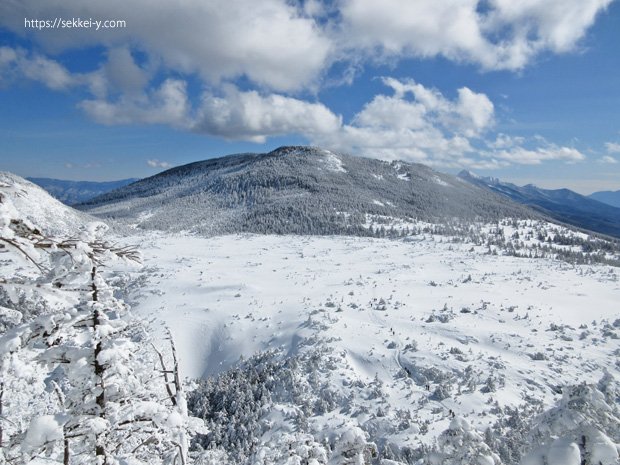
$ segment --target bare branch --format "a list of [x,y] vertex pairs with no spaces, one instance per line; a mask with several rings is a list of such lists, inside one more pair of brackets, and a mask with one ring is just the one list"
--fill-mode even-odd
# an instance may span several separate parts
[[30,261],[43,273],[43,272],[48,271],[44,267],[31,257],[31,255],[26,252],[17,242],[7,238],[1,237],[0,236],[0,240],[10,245],[16,249]]
[[161,352],[156,348],[154,344],[151,343],[151,345],[158,356],[161,364],[162,370],[164,377],[165,385],[168,396],[174,406],[178,405],[177,404],[177,400],[170,387],[170,382],[168,378],[168,373],[173,373],[173,371],[167,370],[165,364],[163,356]]

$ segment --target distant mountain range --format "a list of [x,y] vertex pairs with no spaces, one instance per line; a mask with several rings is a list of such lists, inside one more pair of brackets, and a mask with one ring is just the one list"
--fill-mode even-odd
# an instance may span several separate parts
[[620,208],[620,190],[616,191],[603,191],[592,193],[589,197],[600,202],[602,202],[612,206]]
[[91,199],[102,194],[127,185],[138,180],[137,178],[133,178],[107,182],[73,181],[45,178],[26,178],[31,182],[41,187],[54,197],[67,205],[74,205]]
[[455,219],[491,221],[507,217],[523,218],[537,216],[535,212],[493,192],[480,188],[453,176],[437,172],[424,165],[401,162],[390,162],[335,153],[313,147],[283,147],[266,154],[246,153],[198,162],[171,169],[87,201],[77,207],[99,217],[114,219],[139,228],[198,232],[206,235],[245,232],[287,234],[345,234],[368,235],[368,216],[402,219],[415,219],[432,223],[445,223]]
[[599,201],[594,198],[584,196],[568,189],[560,189],[554,190],[542,189],[530,184],[521,187],[511,183],[503,182],[496,178],[479,176],[467,171],[460,171],[458,177],[472,184],[501,195],[514,201],[531,207],[559,221],[589,230],[618,237],[620,237],[620,208],[615,207]]

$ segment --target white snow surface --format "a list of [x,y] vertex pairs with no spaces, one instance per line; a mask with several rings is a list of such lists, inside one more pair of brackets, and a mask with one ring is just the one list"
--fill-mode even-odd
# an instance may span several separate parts
[[322,150],[325,156],[323,160],[327,166],[328,169],[335,172],[341,172],[345,173],[347,172],[343,165],[342,161],[337,155],[332,152],[327,150]]
[[35,418],[28,429],[23,442],[22,443],[22,449],[26,452],[37,449],[47,443],[59,440],[63,438],[63,425],[68,419],[60,415],[42,415],[42,416]]
[[50,235],[72,236],[78,233],[84,224],[96,219],[65,205],[52,197],[44,190],[38,186],[20,177],[7,172],[0,171],[0,195],[7,196],[16,210],[20,213],[19,217],[27,220],[41,229],[43,233]]
[[[597,382],[606,370],[617,379],[620,375],[617,356],[620,345],[614,323],[620,316],[620,285],[617,268],[606,266],[573,265],[548,259],[529,259],[485,254],[468,244],[454,244],[431,235],[416,241],[345,237],[233,235],[210,238],[152,233],[139,238],[145,262],[143,279],[147,282],[132,299],[135,311],[162,320],[170,327],[179,349],[182,375],[191,378],[211,377],[233,366],[241,358],[276,347],[291,356],[321,341],[339,360],[330,380],[338,391],[348,396],[354,383],[380,381],[390,409],[411,409],[419,420],[428,422],[428,430],[419,433],[419,425],[391,432],[390,440],[399,445],[409,444],[413,437],[429,445],[452,424],[467,424],[481,433],[497,419],[493,405],[516,407],[535,397],[547,409],[560,399],[558,386]],[[338,410],[324,414],[321,423],[335,425],[352,419]],[[372,419],[374,415],[358,415],[353,419],[361,427]],[[476,389],[465,389],[465,375],[468,369]],[[431,369],[444,374],[437,378],[420,376]],[[571,461],[570,447],[556,452]],[[361,399],[371,410],[382,405]],[[447,389],[446,398],[434,396],[439,389]],[[452,420],[450,410],[463,420]],[[484,383],[493,387],[485,392]]]

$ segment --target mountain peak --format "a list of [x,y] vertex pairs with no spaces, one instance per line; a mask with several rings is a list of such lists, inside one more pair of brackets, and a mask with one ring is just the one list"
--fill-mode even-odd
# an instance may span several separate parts
[[268,156],[282,156],[299,154],[300,155],[318,155],[322,154],[326,152],[326,150],[313,146],[297,146],[294,145],[290,146],[281,146],[277,148],[266,154]]
[[460,178],[465,179],[481,179],[481,176],[478,175],[469,170],[463,169],[456,175]]
[[468,170],[461,170],[457,176],[462,179],[469,181],[475,184],[481,184],[479,183],[490,185],[497,185],[502,184],[498,178],[486,176],[486,177],[478,175]]
[[246,154],[208,160],[178,167],[130,185],[83,204],[80,208],[106,218],[127,219],[135,227],[171,230],[190,230],[208,235],[237,232],[292,234],[338,234],[369,235],[366,226],[368,215],[397,218],[403,220],[415,218],[430,222],[441,221],[446,218],[478,219],[494,219],[510,216],[517,218],[532,217],[533,212],[495,195],[483,192],[422,165],[401,162],[390,164],[380,160],[346,155],[315,147],[297,146],[283,146],[265,154]]

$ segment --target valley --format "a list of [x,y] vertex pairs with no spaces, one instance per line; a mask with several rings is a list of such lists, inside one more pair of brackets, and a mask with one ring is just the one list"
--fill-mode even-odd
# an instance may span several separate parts
[[[388,448],[399,459],[434,446],[442,432],[450,429],[453,414],[466,420],[477,432],[491,431],[511,412],[520,412],[524,421],[532,421],[536,413],[552,407],[569,385],[596,384],[607,374],[619,376],[620,284],[617,267],[574,265],[547,259],[526,259],[485,254],[485,248],[452,243],[441,236],[427,236],[408,241],[364,238],[233,235],[208,239],[154,234],[142,238],[147,278],[138,295],[131,295],[136,313],[163,320],[179,343],[183,375],[196,379],[219,377],[241,366],[251,369],[252,357],[266,353],[270,363],[280,363],[292,357],[300,359],[297,376],[318,376],[317,386],[304,394],[313,404],[328,398],[333,404],[325,411],[311,409],[300,432],[300,400],[282,396],[279,401],[263,406],[265,423],[256,423],[257,447],[279,450],[274,440],[295,432],[309,434],[317,443],[335,441],[348,428],[360,428],[382,453]],[[315,353],[322,354],[314,370],[306,365]]]

